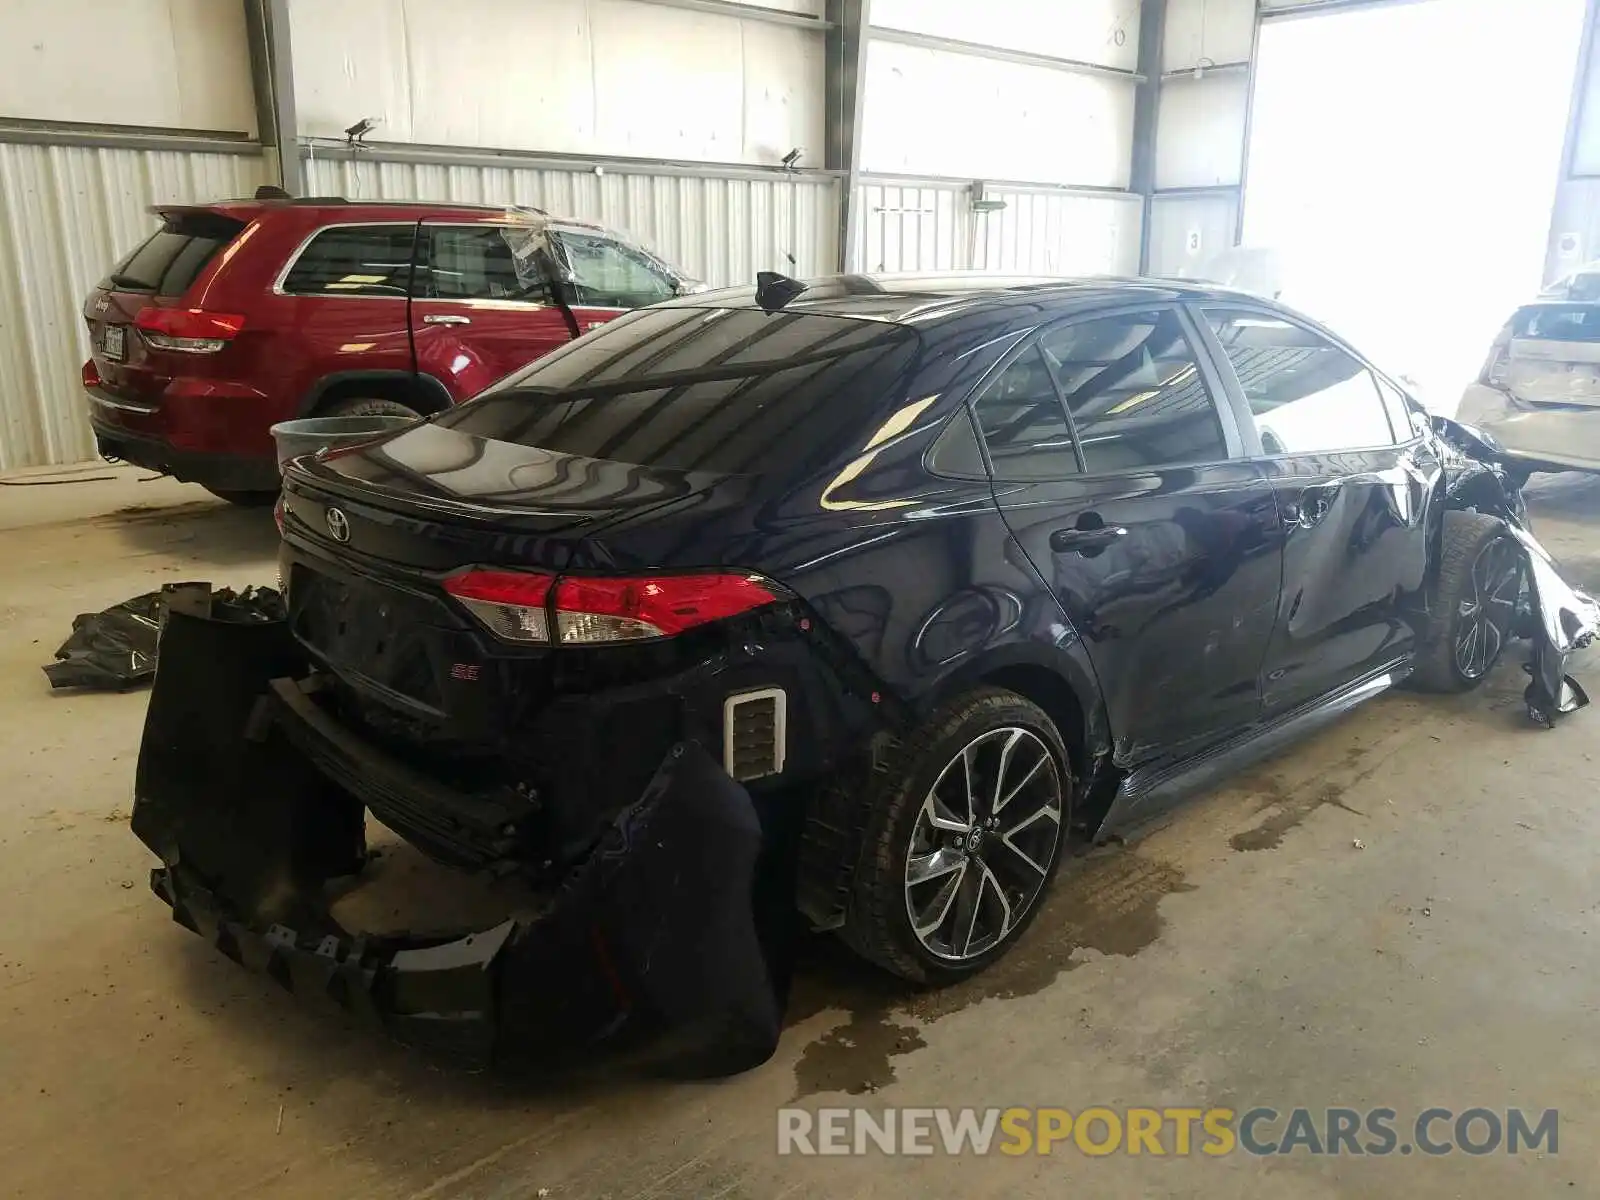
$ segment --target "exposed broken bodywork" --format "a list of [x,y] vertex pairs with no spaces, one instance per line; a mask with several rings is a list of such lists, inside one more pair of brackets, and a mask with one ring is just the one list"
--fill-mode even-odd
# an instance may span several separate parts
[[1447,498],[1452,505],[1473,508],[1501,517],[1524,552],[1526,588],[1522,599],[1523,627],[1532,648],[1525,668],[1531,679],[1524,694],[1530,718],[1546,727],[1589,703],[1585,691],[1566,671],[1569,654],[1588,646],[1600,632],[1600,603],[1561,578],[1549,553],[1530,530],[1519,483],[1508,473],[1505,458],[1495,443],[1481,432],[1442,417],[1433,420],[1445,448],[1455,453],[1446,457]]

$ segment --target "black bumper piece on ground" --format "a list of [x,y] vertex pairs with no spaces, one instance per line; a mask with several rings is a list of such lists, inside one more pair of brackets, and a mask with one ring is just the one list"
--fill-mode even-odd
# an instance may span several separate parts
[[641,797],[617,816],[589,857],[563,879],[537,916],[510,918],[490,928],[424,936],[367,936],[342,928],[327,910],[326,881],[360,871],[364,858],[362,803],[296,749],[283,724],[296,718],[278,701],[262,701],[272,682],[304,671],[301,655],[282,622],[247,625],[176,611],[168,619],[138,767],[132,828],[164,861],[151,880],[177,921],[313,1005],[343,1010],[464,1065],[557,1063],[591,1055],[599,1045],[647,1043],[653,1065],[679,1074],[714,1075],[745,1069],[768,1059],[776,1046],[782,1010],[752,901],[763,837],[750,796],[703,750],[690,742],[673,747]]

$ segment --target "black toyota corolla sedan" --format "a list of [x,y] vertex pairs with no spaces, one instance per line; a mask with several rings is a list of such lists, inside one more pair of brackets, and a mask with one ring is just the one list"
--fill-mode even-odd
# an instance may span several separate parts
[[[770,845],[789,845],[778,875],[800,912],[882,967],[918,982],[959,979],[1002,956],[1034,918],[1070,837],[1106,838],[1143,823],[1178,797],[1405,680],[1436,691],[1472,688],[1538,614],[1525,585],[1547,567],[1490,441],[1424,414],[1393,381],[1326,329],[1279,305],[1239,293],[1154,281],[847,276],[696,295],[621,316],[464,405],[377,442],[293,463],[284,480],[282,577],[301,673],[273,684],[288,735],[354,803],[443,863],[559,884],[648,842],[624,820],[666,760],[690,746],[751,806]],[[201,854],[145,788],[134,825],[169,863],[156,885],[187,925],[213,897]],[[1562,591],[1576,618],[1546,621],[1529,696],[1549,716],[1582,702],[1561,664],[1592,627],[1593,611]],[[400,970],[337,933],[320,944],[277,924],[273,952],[357,962],[368,985]],[[608,928],[620,938],[649,918],[649,899]],[[252,926],[237,908],[217,925],[232,945]],[[668,875],[719,874],[717,855]]]

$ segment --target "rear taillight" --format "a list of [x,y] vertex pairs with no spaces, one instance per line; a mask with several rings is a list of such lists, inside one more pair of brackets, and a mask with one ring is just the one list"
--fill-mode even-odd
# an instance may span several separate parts
[[484,570],[470,570],[444,580],[444,588],[496,636],[504,640],[528,643],[546,643],[550,641],[547,607],[553,577],[541,574]]
[[1511,326],[1507,325],[1497,336],[1492,346],[1490,354],[1480,373],[1479,382],[1486,385],[1496,387],[1504,387],[1508,379],[1511,341],[1512,335]]
[[83,363],[81,370],[81,378],[82,386],[87,389],[99,387],[102,382],[98,369],[92,358]]
[[591,644],[673,636],[701,624],[725,619],[775,601],[776,595],[758,579],[749,575],[705,574],[622,579],[606,578],[563,578],[557,587],[555,601],[558,640],[564,644]]
[[607,577],[563,577],[559,581],[550,575],[473,569],[446,579],[444,587],[496,636],[508,641],[570,645],[595,645],[670,637],[707,623],[726,619],[773,602],[779,597],[770,584],[749,574],[719,573],[621,578]]
[[224,349],[245,325],[245,317],[241,315],[217,313],[196,309],[174,309],[147,307],[140,312],[134,322],[148,344],[157,349],[196,354],[214,353]]

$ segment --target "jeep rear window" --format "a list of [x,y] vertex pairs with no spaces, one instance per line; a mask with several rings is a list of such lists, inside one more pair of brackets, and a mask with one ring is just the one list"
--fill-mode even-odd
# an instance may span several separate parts
[[779,465],[798,471],[822,466],[892,434],[891,424],[919,346],[918,334],[906,327],[823,315],[674,307],[640,310],[552,354],[480,398],[438,418],[438,423],[476,436],[592,458],[674,469],[738,473],[766,470]]
[[180,216],[167,219],[163,226],[117,266],[103,284],[117,290],[151,292],[163,296],[178,296],[185,292],[219,251],[245,227],[245,223],[232,218],[207,213]]
[[1518,310],[1512,320],[1513,336],[1519,338],[1575,342],[1587,342],[1600,341],[1600,304],[1568,303],[1532,305]]

